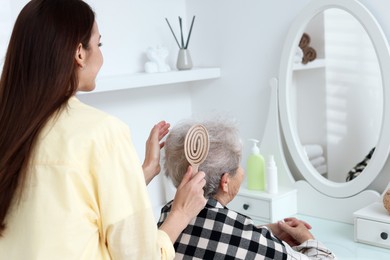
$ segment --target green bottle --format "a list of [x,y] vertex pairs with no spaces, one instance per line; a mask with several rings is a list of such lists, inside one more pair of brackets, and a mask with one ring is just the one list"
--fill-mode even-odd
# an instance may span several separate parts
[[266,182],[265,175],[265,162],[263,157],[260,153],[260,151],[257,145],[259,141],[255,139],[248,139],[253,142],[253,145],[251,153],[248,158],[247,163],[246,173],[247,177],[247,186],[249,190],[252,190],[265,191],[265,186]]

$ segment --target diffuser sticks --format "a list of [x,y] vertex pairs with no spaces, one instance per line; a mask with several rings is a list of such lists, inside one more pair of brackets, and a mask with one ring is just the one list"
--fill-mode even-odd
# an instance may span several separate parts
[[193,16],[193,17],[188,35],[185,45],[184,42],[183,29],[182,22],[182,18],[179,16],[180,34],[181,38],[181,42],[179,45],[179,42],[169,22],[167,18],[165,18],[166,21],[174,37],[177,44],[180,49],[187,49],[189,44],[190,37],[192,32],[193,24],[194,24],[195,16]]

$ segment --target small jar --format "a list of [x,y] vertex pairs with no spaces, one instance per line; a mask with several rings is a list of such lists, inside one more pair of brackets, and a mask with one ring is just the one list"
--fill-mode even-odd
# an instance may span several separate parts
[[383,204],[385,208],[389,213],[390,215],[390,189],[388,189],[384,195],[383,198]]

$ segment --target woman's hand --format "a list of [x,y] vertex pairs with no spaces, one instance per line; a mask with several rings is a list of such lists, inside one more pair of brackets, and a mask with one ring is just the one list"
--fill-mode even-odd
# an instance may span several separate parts
[[187,222],[186,226],[190,221],[190,220],[197,216],[199,212],[203,209],[206,203],[206,199],[204,197],[204,193],[203,188],[206,183],[205,176],[205,172],[199,172],[192,176],[192,166],[189,166],[186,173],[177,189],[173,202],[171,213],[177,214],[181,215]]
[[274,235],[285,242],[291,246],[296,246],[301,244],[309,239],[313,239],[314,238],[309,230],[312,228],[311,225],[304,221],[293,218],[285,218],[283,223],[281,220],[280,222],[267,225],[271,230]]
[[152,179],[157,176],[161,169],[160,162],[160,150],[164,147],[165,143],[160,141],[168,134],[169,130],[170,124],[164,121],[160,121],[158,124],[154,125],[146,142],[145,157],[144,162],[142,166],[146,183],[149,184]]
[[205,178],[205,172],[199,172],[192,176],[192,166],[189,166],[187,171],[182,181],[178,187],[176,193],[175,197],[173,202],[171,211],[164,222],[160,227],[160,229],[167,233],[173,243],[174,243],[183,230],[184,230],[192,219],[197,216],[199,212],[203,209],[206,204],[206,200],[204,196],[203,188],[206,183]]

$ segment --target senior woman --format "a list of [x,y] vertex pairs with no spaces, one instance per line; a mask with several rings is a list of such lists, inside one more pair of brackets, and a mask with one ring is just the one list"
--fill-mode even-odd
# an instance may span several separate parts
[[[183,231],[174,244],[177,259],[187,258],[206,259],[335,259],[334,255],[321,243],[315,239],[309,230],[310,225],[295,218],[287,218],[283,221],[258,228],[249,217],[230,210],[226,206],[237,194],[244,176],[244,169],[240,166],[242,147],[237,128],[234,122],[221,118],[213,118],[213,119],[200,122],[191,119],[180,122],[170,132],[166,140],[164,168],[167,175],[171,178],[174,185],[178,187],[183,177],[184,172],[188,165],[184,152],[184,139],[189,128],[195,124],[201,124],[206,127],[209,133],[210,146],[208,155],[205,161],[200,165],[199,170],[206,172],[205,196],[208,200],[204,209],[190,223]],[[165,220],[172,209],[172,200],[163,207],[158,225],[160,226]]]

